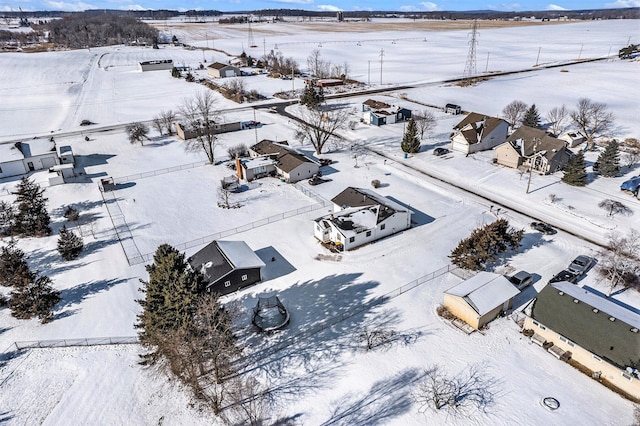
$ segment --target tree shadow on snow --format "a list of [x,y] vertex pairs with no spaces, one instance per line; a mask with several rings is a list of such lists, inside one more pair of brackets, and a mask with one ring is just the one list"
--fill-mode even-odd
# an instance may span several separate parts
[[330,419],[322,424],[322,426],[337,425],[349,426],[382,424],[409,411],[413,402],[411,391],[412,385],[421,379],[425,375],[417,369],[408,369],[389,379],[376,382],[366,394],[358,394],[354,393],[340,396],[338,400],[333,402],[334,407]]
[[106,291],[119,284],[127,282],[129,279],[122,278],[120,279],[102,280],[92,281],[78,285],[69,289],[61,290],[61,296],[62,300],[57,306],[57,310],[67,307],[78,304],[95,294]]
[[14,418],[14,414],[13,416],[10,411],[0,411],[0,424],[2,424],[10,421]]

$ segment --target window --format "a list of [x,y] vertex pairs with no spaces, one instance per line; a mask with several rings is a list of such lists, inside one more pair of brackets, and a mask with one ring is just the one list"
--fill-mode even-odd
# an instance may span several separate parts
[[241,281],[246,281],[248,277],[247,277],[246,273],[245,275],[242,275],[241,279],[243,280]]
[[623,377],[629,380],[630,381],[634,380],[633,379],[633,376],[630,374],[626,372],[622,372],[622,377]]
[[370,237],[371,235],[371,231],[367,231],[366,233],[366,237]]
[[224,287],[230,287],[231,283],[230,281],[225,281],[224,285],[226,286]]
[[355,237],[350,237],[349,240],[350,243],[353,243],[355,241]]
[[592,355],[593,358],[599,362],[602,362],[602,359],[596,355]]
[[383,230],[385,229],[386,225],[387,224],[381,224],[380,229]]
[[0,166],[0,173],[2,173],[2,168]]

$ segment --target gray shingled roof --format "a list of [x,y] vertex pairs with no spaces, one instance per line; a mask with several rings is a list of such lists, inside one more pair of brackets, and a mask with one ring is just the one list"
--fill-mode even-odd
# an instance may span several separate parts
[[585,349],[621,368],[640,362],[640,334],[637,330],[640,326],[640,315],[634,311],[568,282],[560,282],[547,285],[538,295],[533,307],[531,317]]
[[454,127],[454,130],[460,130],[469,124],[471,128],[461,132],[470,144],[478,142],[478,136],[482,131],[485,136],[490,133],[504,121],[503,119],[483,115],[478,113],[474,112],[470,113]]
[[[566,145],[565,141],[552,137],[542,130],[526,126],[520,126],[514,133],[507,138],[505,142],[511,144],[517,152],[526,157],[528,157],[534,154],[534,145],[536,149],[535,152],[546,151],[545,157],[551,159],[555,154],[563,149]],[[520,144],[524,142],[524,154]]]

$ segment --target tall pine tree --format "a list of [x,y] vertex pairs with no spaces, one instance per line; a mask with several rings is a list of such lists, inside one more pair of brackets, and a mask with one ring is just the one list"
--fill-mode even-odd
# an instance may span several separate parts
[[614,139],[608,144],[603,152],[598,156],[599,170],[598,168],[600,174],[605,177],[614,177],[618,175],[620,168],[619,161],[619,143]]
[[14,225],[12,231],[17,234],[27,236],[42,236],[51,234],[50,223],[50,218],[46,207],[47,199],[43,195],[45,190],[36,183],[24,176],[20,182],[15,193],[17,196],[15,203],[17,206],[14,219]]
[[27,263],[25,253],[17,247],[15,240],[11,240],[8,245],[4,246],[0,249],[0,286],[17,288],[24,287],[35,279],[35,275],[31,272]]
[[581,187],[586,185],[587,179],[587,174],[585,170],[585,162],[583,152],[579,151],[578,153],[570,158],[563,171],[564,173],[562,179],[561,177],[562,182],[566,183],[573,186],[577,186]]
[[535,104],[532,104],[525,113],[522,123],[523,125],[534,128],[540,128],[540,120],[541,122],[540,116]]
[[411,118],[408,122],[407,127],[402,139],[401,147],[402,151],[406,153],[415,153],[419,152],[420,148],[420,141],[418,137],[418,133],[417,128],[415,121]]
[[66,225],[62,225],[64,226],[60,229],[59,238],[57,244],[58,253],[59,252],[63,259],[68,261],[77,258],[80,253],[84,247],[82,238],[73,232],[74,231],[67,230]]
[[25,286],[14,289],[11,293],[11,297],[9,304],[13,316],[20,319],[29,319],[34,317],[38,317],[42,323],[48,323],[53,317],[53,309],[57,303],[61,301],[60,291],[53,289],[51,279],[46,276],[37,276]]
[[141,291],[145,293],[145,298],[138,301],[144,310],[138,316],[137,328],[141,329],[139,335],[141,343],[151,351],[143,357],[148,364],[153,364],[170,350],[164,346],[168,344],[166,337],[177,331],[186,330],[191,330],[192,323],[198,297],[204,293],[205,287],[200,273],[192,271],[185,259],[184,255],[168,244],[163,244],[158,247],[154,255],[154,262],[146,267],[149,277],[149,282],[141,281],[145,285]]
[[324,102],[324,96],[322,87],[317,87],[310,83],[306,84],[306,85],[302,95],[300,98],[300,104],[305,106],[310,109],[315,109]]

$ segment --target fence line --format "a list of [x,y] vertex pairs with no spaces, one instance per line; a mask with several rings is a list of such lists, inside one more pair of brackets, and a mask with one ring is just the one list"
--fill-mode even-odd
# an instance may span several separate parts
[[161,175],[175,172],[183,170],[191,169],[208,165],[210,163],[202,162],[197,162],[166,168],[130,175],[118,177],[114,177],[113,180],[114,184],[121,184],[129,182],[133,180],[147,178]]
[[[131,260],[142,256],[136,244],[129,227],[121,210],[117,202],[115,195],[110,191],[107,192],[100,190],[101,195],[114,229],[115,233],[130,266],[134,265]],[[110,201],[106,201],[108,197]]]
[[33,341],[21,341],[13,342],[17,350],[40,348],[61,348],[66,347],[89,346],[110,345],[133,344],[139,343],[138,336],[125,336],[123,337],[110,337],[88,338],[62,339],[43,340]]
[[[373,299],[351,310],[327,319],[319,323],[308,330],[302,332],[294,335],[286,339],[246,356],[242,357],[234,363],[238,367],[237,371],[247,368],[251,363],[252,360],[259,359],[272,355],[294,344],[303,339],[318,333],[331,327],[343,321],[399,296],[421,285],[447,273],[451,273],[459,277],[459,268],[452,265],[448,265],[443,267],[397,288],[383,295]],[[473,276],[477,273],[471,271],[469,276]]]

